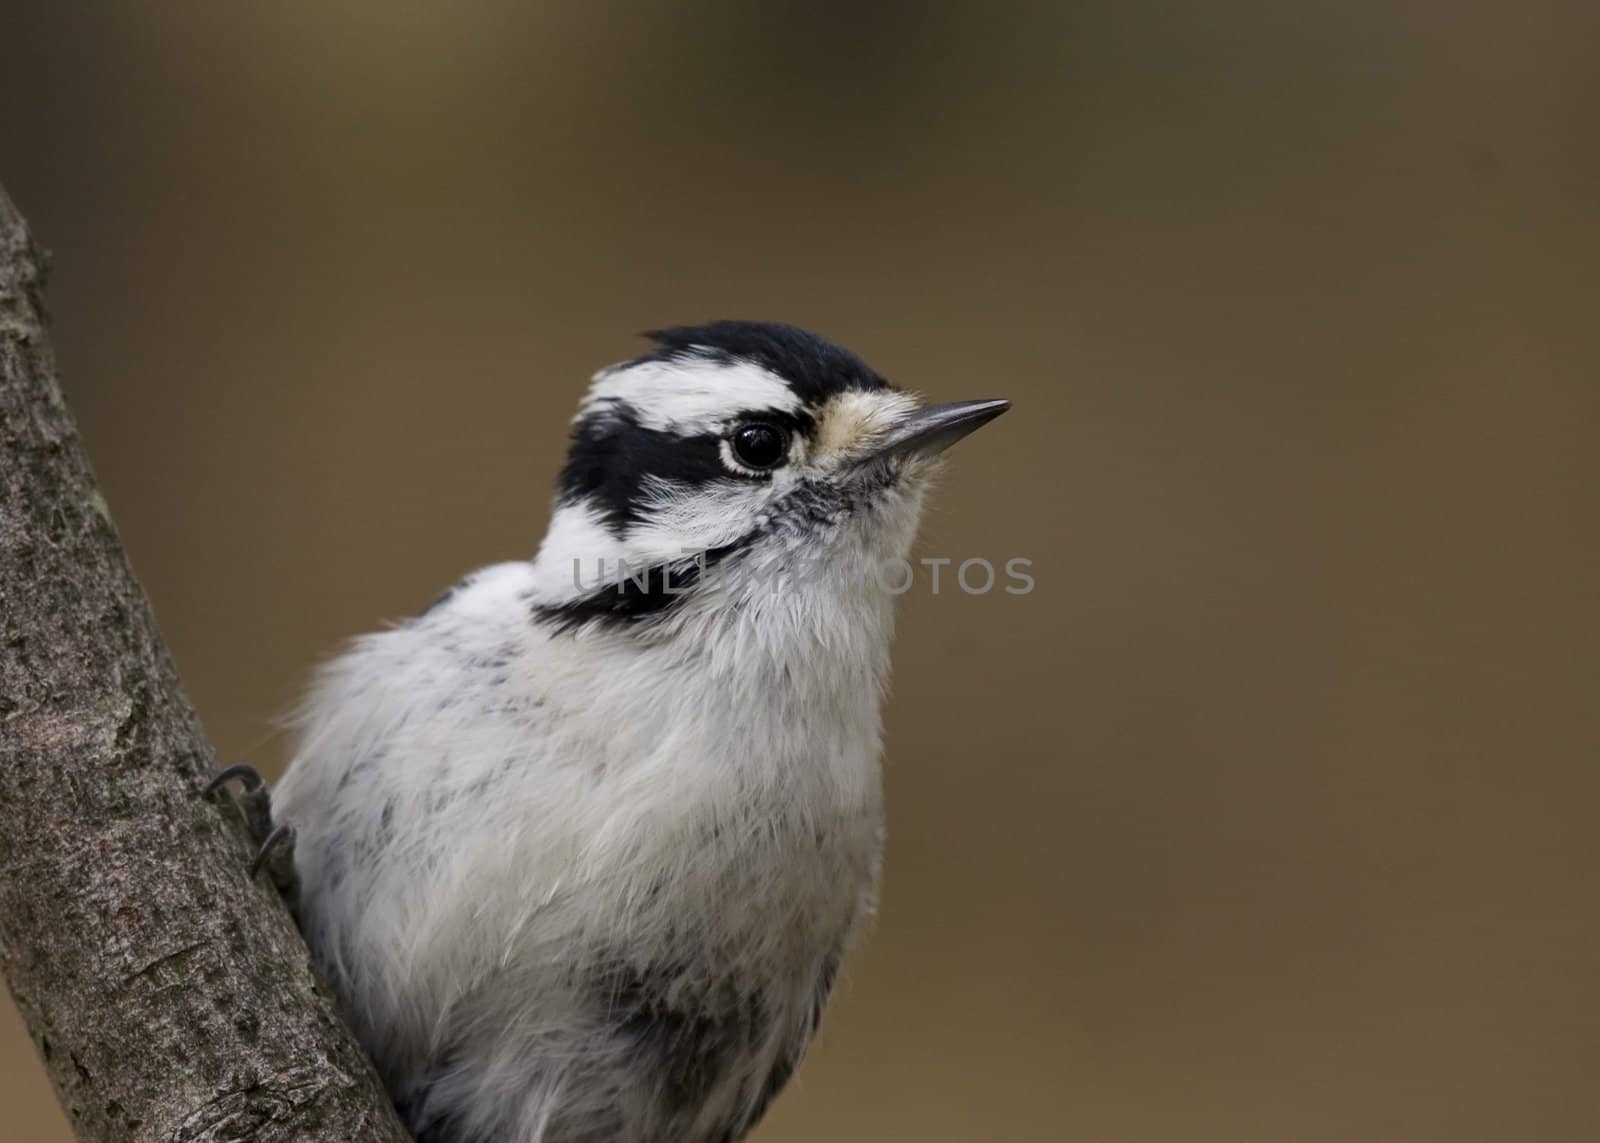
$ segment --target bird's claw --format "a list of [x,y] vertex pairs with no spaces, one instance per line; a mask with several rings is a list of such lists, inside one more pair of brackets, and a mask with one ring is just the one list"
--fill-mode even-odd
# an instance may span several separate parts
[[293,826],[286,823],[276,825],[261,844],[250,866],[250,874],[253,879],[264,868],[276,887],[292,901],[298,889],[298,876],[294,863],[294,855],[296,834]]
[[207,797],[236,779],[241,785],[241,790],[235,800],[244,815],[247,827],[258,845],[264,845],[273,830],[269,790],[261,774],[248,764],[235,764],[220,770],[211,777],[203,791]]
[[246,763],[231,765],[213,774],[204,788],[203,793],[208,796],[230,781],[240,780],[246,792],[256,790],[265,786],[265,781],[254,767]]
[[258,771],[248,764],[234,764],[216,772],[208,781],[202,793],[208,797],[234,780],[240,782],[241,790],[234,800],[243,813],[246,825],[259,848],[248,869],[252,879],[264,868],[275,886],[292,904],[298,891],[299,881],[294,863],[295,831],[291,825],[273,823],[269,789]]

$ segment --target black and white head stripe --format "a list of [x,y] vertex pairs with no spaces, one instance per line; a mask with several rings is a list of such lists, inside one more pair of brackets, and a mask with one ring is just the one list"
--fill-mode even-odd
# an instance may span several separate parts
[[661,618],[703,587],[707,569],[739,562],[765,539],[784,545],[831,532],[846,511],[847,491],[832,484],[829,465],[915,408],[914,399],[897,391],[855,355],[814,334],[782,324],[730,321],[652,332],[652,351],[597,374],[573,423],[570,451],[559,479],[557,509],[536,563],[535,611],[565,630],[596,622],[611,627]]
[[888,383],[855,354],[813,333],[780,322],[722,321],[694,327],[675,327],[646,333],[656,344],[656,350],[633,362],[697,360],[752,364],[783,381],[802,404],[814,406],[848,389],[882,389]]
[[[561,504],[585,503],[613,534],[623,535],[641,520],[663,485],[690,489],[736,476],[726,461],[725,436],[735,424],[752,421],[773,424],[801,438],[813,430],[815,411],[833,397],[850,390],[885,390],[887,382],[855,355],[814,334],[779,323],[727,321],[696,327],[679,327],[648,333],[657,345],[652,352],[599,373],[575,418],[569,456],[558,483]],[[763,474],[746,471],[745,475],[759,480]]]
[[561,504],[586,503],[596,517],[615,534],[621,536],[640,521],[648,501],[647,489],[653,481],[669,481],[678,486],[699,486],[729,476],[720,456],[720,434],[708,432],[684,434],[643,424],[635,403],[616,398],[581,415],[575,423],[568,458],[558,481]]

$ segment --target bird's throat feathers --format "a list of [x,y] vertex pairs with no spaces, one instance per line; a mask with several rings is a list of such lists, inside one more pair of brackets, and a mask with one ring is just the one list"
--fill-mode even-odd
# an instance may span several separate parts
[[818,649],[880,642],[886,647],[892,628],[894,582],[885,583],[885,569],[909,552],[924,499],[920,485],[878,494],[872,506],[844,504],[825,490],[801,490],[794,495],[807,503],[726,540],[706,546],[653,547],[620,540],[596,522],[594,511],[583,502],[559,507],[535,563],[529,600],[536,622],[563,634],[605,636],[658,642],[668,640],[707,641],[727,636],[776,651],[794,647]]

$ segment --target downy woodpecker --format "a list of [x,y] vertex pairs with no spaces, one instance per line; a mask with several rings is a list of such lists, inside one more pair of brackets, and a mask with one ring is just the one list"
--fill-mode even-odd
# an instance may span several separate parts
[[323,669],[300,713],[300,747],[270,799],[244,767],[253,819],[312,950],[413,1133],[424,1143],[725,1143],[743,1137],[795,1069],[822,1013],[845,950],[874,906],[883,835],[879,713],[888,675],[893,599],[877,571],[908,554],[938,453],[1009,406],[998,399],[921,407],[849,352],[811,333],[775,323],[721,322],[655,332],[650,353],[597,374],[578,412],[550,526],[535,558],[479,570],[416,618],[362,639]]

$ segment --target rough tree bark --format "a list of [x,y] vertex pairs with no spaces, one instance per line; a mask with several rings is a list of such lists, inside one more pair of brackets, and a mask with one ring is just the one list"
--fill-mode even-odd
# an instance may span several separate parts
[[198,793],[214,761],[122,550],[55,379],[42,308],[40,257],[13,205],[0,189],[0,966],[80,1140],[396,1141],[407,1138],[371,1067],[339,1017],[286,910],[270,886],[248,880],[249,846],[239,821]]

